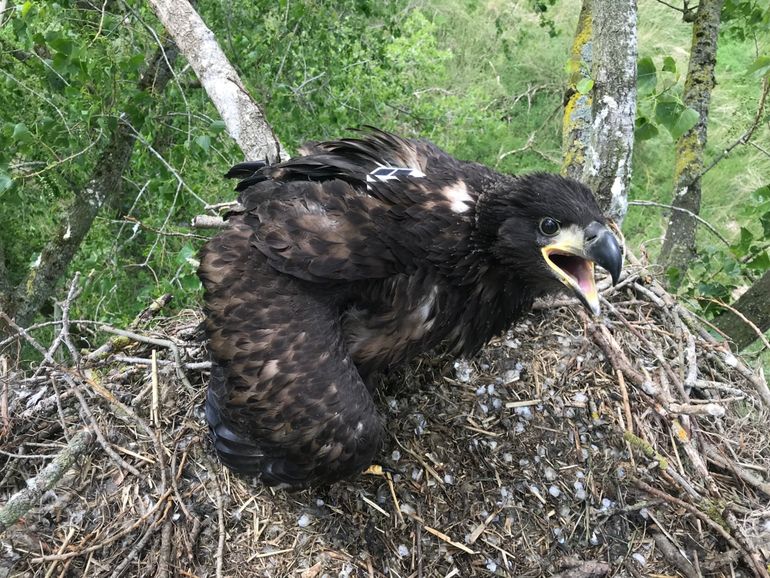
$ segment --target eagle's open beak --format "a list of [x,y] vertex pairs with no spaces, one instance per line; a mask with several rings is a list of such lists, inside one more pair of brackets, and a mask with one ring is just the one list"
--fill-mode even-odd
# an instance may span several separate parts
[[594,264],[598,264],[609,272],[614,286],[618,281],[622,266],[622,252],[616,239],[606,226],[598,222],[593,222],[583,230],[574,226],[563,229],[553,240],[554,242],[541,249],[545,261],[563,284],[570,288],[583,303],[595,316],[600,312],[599,298],[594,277]]

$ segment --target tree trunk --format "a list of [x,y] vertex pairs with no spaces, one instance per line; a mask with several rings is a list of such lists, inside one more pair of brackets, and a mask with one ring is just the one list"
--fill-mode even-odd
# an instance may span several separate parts
[[148,0],[156,14],[192,67],[225,124],[228,133],[237,143],[248,160],[267,160],[271,162],[288,159],[289,155],[279,141],[258,104],[251,98],[235,70],[218,44],[214,35],[187,0]]
[[[563,137],[565,154],[563,172],[582,181],[594,191],[600,206],[608,216],[620,224],[626,215],[628,191],[630,183],[636,106],[637,17],[636,0],[584,0],[570,59],[572,93],[565,106]],[[593,87],[581,82],[589,65]]]
[[[699,215],[701,200],[701,187],[700,176],[703,171],[703,155],[707,139],[707,125],[711,93],[715,84],[714,71],[716,60],[721,11],[724,0],[701,0],[693,24],[691,51],[683,98],[684,105],[693,109],[700,115],[697,124],[678,139],[675,152],[674,197],[673,206]],[[658,262],[665,271],[675,267],[681,274],[685,272],[690,261],[696,257],[695,237],[697,222],[688,212],[674,210],[671,214]]]
[[[140,119],[134,128],[123,122],[119,123],[96,164],[94,173],[88,183],[77,193],[73,202],[62,219],[62,223],[53,237],[46,245],[25,279],[16,291],[9,309],[17,324],[24,327],[30,323],[41,307],[51,295],[59,278],[64,274],[90,228],[96,216],[104,205],[114,203],[119,199],[122,189],[122,175],[130,162],[136,138],[134,130],[140,130],[143,123]],[[138,85],[140,90],[160,94],[172,76],[166,63],[174,61],[177,49],[172,46],[156,53]]]
[[[750,287],[732,306],[751,322],[763,333],[770,329],[770,273],[768,269],[763,276]],[[714,325],[728,336],[735,345],[735,349],[739,351],[745,348],[759,338],[758,334],[747,322],[731,311],[727,311],[715,319]]]
[[592,95],[590,91],[581,94],[577,86],[590,80],[590,67],[592,60],[592,12],[593,4],[592,0],[583,0],[582,6],[568,61],[569,79],[569,87],[565,96],[562,132],[562,147],[563,153],[562,174],[577,180],[581,179],[585,163],[586,148],[590,137]]

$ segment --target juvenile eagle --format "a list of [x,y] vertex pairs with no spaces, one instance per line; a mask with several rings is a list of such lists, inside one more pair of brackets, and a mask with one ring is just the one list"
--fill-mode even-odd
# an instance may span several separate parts
[[373,375],[441,345],[456,354],[471,355],[529,309],[535,297],[567,289],[595,314],[599,311],[593,263],[607,269],[616,283],[621,269],[621,252],[589,189],[576,181],[543,172],[516,177],[501,174],[479,164],[457,160],[431,143],[374,131],[362,137],[304,145],[300,156],[279,164],[243,163],[232,168],[227,176],[240,178],[240,208],[229,215],[229,226],[202,248],[199,274],[205,289],[206,331],[213,363],[205,410],[221,462],[241,473],[259,475],[266,484],[296,487],[337,480],[359,473],[372,462],[383,442],[383,424],[372,399]]

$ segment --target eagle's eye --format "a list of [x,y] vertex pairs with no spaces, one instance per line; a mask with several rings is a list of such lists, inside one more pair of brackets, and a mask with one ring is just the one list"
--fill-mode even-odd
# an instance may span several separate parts
[[546,217],[541,220],[539,226],[540,231],[543,235],[548,236],[553,236],[557,234],[560,230],[560,226],[559,222],[554,219],[550,217]]

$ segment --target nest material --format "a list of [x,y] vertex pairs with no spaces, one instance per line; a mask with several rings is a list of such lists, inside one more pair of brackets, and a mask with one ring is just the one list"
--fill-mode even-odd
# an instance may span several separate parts
[[44,347],[32,331],[21,331],[5,347],[24,342],[38,348],[45,361],[35,369],[17,369],[5,356],[0,491],[0,512],[0,576],[256,576],[312,578],[326,576],[450,577],[457,576],[766,576],[770,550],[770,393],[764,380],[708,334],[694,316],[681,307],[639,267],[605,295],[604,316],[591,321],[572,304],[542,306],[471,361],[427,357],[385,380],[379,396],[389,435],[381,460],[402,472],[391,479],[365,476],[328,487],[287,494],[235,476],[216,462],[201,409],[207,378],[207,355],[196,329],[201,317],[192,311],[152,322],[154,327],[121,332],[94,352],[72,363],[56,360],[78,357],[69,334],[77,328],[64,317],[54,341]]

